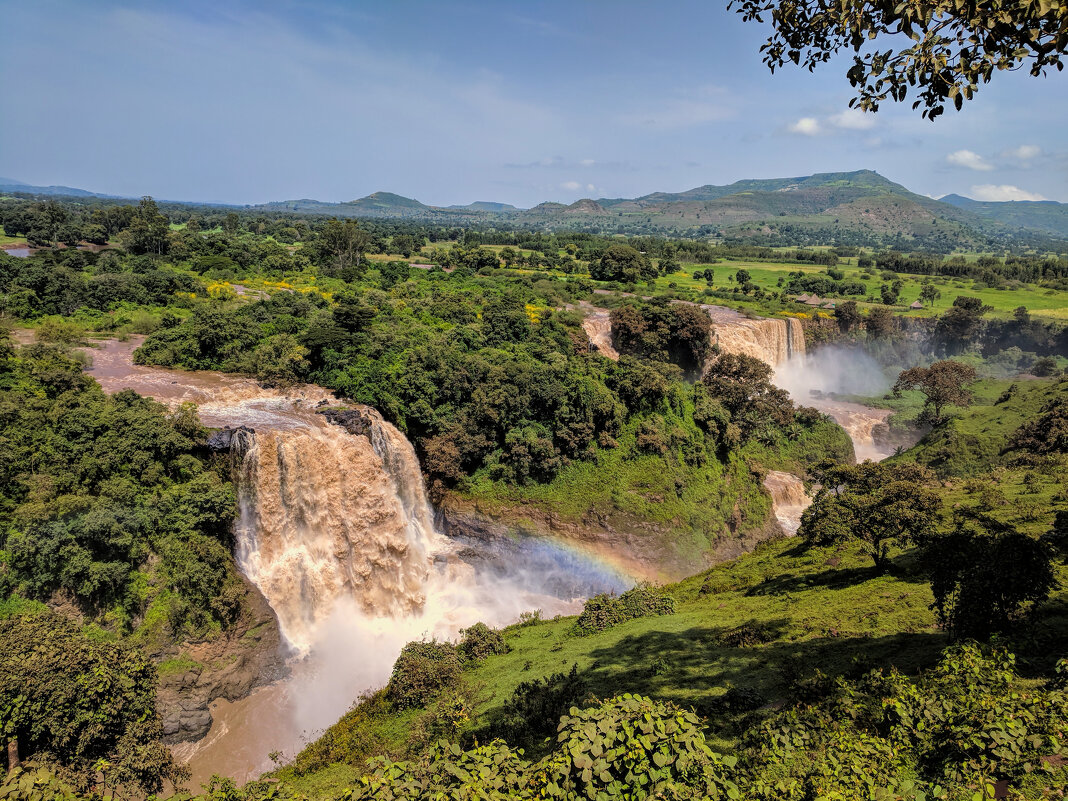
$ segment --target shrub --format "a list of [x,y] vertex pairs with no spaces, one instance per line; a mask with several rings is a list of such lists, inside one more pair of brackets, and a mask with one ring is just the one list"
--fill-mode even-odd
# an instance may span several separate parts
[[461,631],[462,638],[457,650],[462,657],[473,662],[480,662],[490,655],[507,653],[510,649],[499,630],[491,628],[482,622],[478,622],[472,626]]
[[585,603],[583,609],[576,622],[575,627],[578,634],[587,635],[604,631],[611,627],[627,620],[623,604],[619,598],[610,594],[599,594],[588,599]]
[[609,594],[601,594],[588,599],[575,624],[575,634],[588,635],[604,631],[613,626],[634,618],[672,614],[676,611],[676,599],[647,584],[640,584],[617,597]]
[[672,614],[676,612],[676,601],[674,597],[665,594],[657,588],[647,584],[640,584],[620,595],[620,599],[627,619]]
[[1010,631],[1028,612],[1033,605],[1046,599],[1057,583],[1048,544],[1012,530],[991,530],[985,526],[974,527],[964,524],[951,534],[935,538],[925,547],[925,557],[931,569],[931,582],[936,615],[941,625],[956,636],[985,638],[996,632]]
[[418,641],[406,644],[395,663],[386,691],[387,696],[397,709],[425,707],[443,691],[459,685],[462,668],[460,657],[455,646],[446,642]]
[[502,738],[512,746],[529,751],[556,733],[558,719],[573,707],[582,707],[590,701],[590,695],[588,685],[574,664],[568,674],[561,672],[539,679],[521,682],[488,727],[491,736]]

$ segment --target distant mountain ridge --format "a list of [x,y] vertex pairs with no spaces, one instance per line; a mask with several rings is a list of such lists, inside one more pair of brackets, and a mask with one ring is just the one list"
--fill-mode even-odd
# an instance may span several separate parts
[[0,192],[11,192],[40,195],[71,197],[90,197],[106,199],[125,199],[120,196],[97,193],[82,189],[60,185],[40,186],[32,185],[12,179],[0,177]]
[[941,202],[961,208],[986,219],[1025,229],[1044,231],[1068,238],[1068,204],[1051,201],[978,201],[959,195],[951,194],[940,198]]
[[[763,244],[809,245],[824,244],[862,245],[947,251],[959,248],[982,249],[1007,245],[1060,250],[1068,248],[1068,204],[1046,201],[986,202],[950,194],[939,200],[917,194],[869,169],[780,178],[742,180],[723,186],[708,184],[680,192],[655,192],[635,198],[583,198],[570,205],[549,200],[526,210],[490,200],[438,208],[395,193],[381,191],[346,202],[328,202],[305,198],[246,206],[252,210],[356,218],[410,219],[450,225],[500,222],[515,226],[547,230],[577,229],[592,232],[717,237]],[[70,187],[34,187],[12,179],[0,179],[0,191],[56,196],[117,198]]]

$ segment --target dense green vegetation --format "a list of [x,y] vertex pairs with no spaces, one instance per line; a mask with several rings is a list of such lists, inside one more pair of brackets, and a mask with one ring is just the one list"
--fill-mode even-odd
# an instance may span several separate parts
[[83,364],[60,346],[34,345],[14,353],[5,339],[0,366],[0,413],[2,422],[0,496],[0,529],[3,533],[1,587],[4,594],[47,601],[57,594],[71,600],[86,614],[100,617],[121,632],[152,619],[180,633],[227,624],[235,616],[241,595],[229,554],[229,529],[237,509],[232,486],[197,450],[205,433],[191,407],[170,415],[160,404],[127,391],[108,396],[82,370]]
[[[70,348],[92,332],[148,335],[136,356],[142,363],[246,373],[274,386],[311,381],[378,409],[412,438],[436,501],[450,509],[471,509],[536,530],[542,520],[639,534],[663,574],[691,574],[723,538],[754,536],[770,517],[763,472],[781,468],[821,482],[797,540],[766,543],[757,552],[670,585],[593,597],[577,617],[543,620],[535,612],[500,633],[478,623],[453,642],[413,642],[403,650],[387,686],[367,696],[284,769],[243,791],[218,778],[208,798],[424,798],[716,797],[762,799],[974,799],[1004,781],[1020,799],[1054,798],[1064,786],[1068,711],[1063,689],[1068,605],[1063,586],[1068,492],[1063,479],[1068,426],[1063,328],[1021,309],[1021,298],[1047,297],[1046,317],[1055,319],[1068,269],[1056,256],[959,258],[805,249],[513,230],[464,230],[404,221],[355,222],[246,212],[160,207],[147,200],[135,208],[112,203],[0,205],[4,224],[42,244],[74,242],[95,224],[119,250],[44,249],[26,260],[0,256],[0,310],[35,329],[42,345],[0,348],[0,614],[11,679],[0,683],[0,724],[32,768],[9,773],[0,797],[24,791],[56,796],[156,788],[175,773],[158,744],[154,669],[135,647],[209,636],[233,624],[244,598],[229,550],[235,501],[226,466],[209,458],[194,408],[172,412],[131,392],[105,396]],[[707,317],[694,300],[796,315],[810,338],[862,346],[897,378],[894,427],[920,426],[924,439],[886,464],[854,466],[844,432],[814,410],[793,406],[763,361],[713,350]],[[610,307],[619,362],[590,351],[581,302]],[[795,291],[840,298],[834,310],[797,305]],[[52,633],[53,650],[31,648],[41,626]],[[26,690],[34,670],[52,670],[54,680]],[[53,707],[54,719],[36,720],[33,704]],[[76,694],[101,676],[98,694]],[[925,310],[901,308],[916,293]]]

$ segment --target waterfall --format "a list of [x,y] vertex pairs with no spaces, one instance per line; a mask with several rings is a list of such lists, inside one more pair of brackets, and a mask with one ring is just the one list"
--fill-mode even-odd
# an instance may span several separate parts
[[582,326],[591,343],[600,354],[612,360],[618,360],[620,355],[613,345],[610,311],[592,306],[588,301],[581,301],[578,308],[583,312]]
[[747,355],[760,359],[774,368],[806,353],[804,331],[800,321],[794,318],[749,318],[729,308],[707,305],[703,307],[713,321],[712,341],[722,352]]
[[234,443],[240,516],[236,529],[236,555],[241,570],[261,590],[277,614],[282,633],[297,652],[307,653],[315,641],[317,629],[333,612],[340,599],[352,599],[367,613],[382,615],[408,614],[422,606],[435,536],[417,462],[410,444],[397,430],[379,418],[372,425],[371,438],[351,434],[323,420],[312,419],[288,428],[258,430],[254,435],[243,433]]
[[787,537],[795,535],[800,527],[801,516],[812,500],[805,491],[802,481],[795,475],[779,471],[770,471],[765,475],[764,486],[772,497],[773,513]]

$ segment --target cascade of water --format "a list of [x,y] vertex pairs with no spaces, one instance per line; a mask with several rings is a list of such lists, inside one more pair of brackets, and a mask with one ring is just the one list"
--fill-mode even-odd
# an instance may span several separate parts
[[712,342],[723,352],[748,355],[762,360],[774,368],[806,353],[804,332],[799,320],[791,318],[748,318],[729,308],[713,306],[702,306],[713,320]]
[[296,650],[305,654],[314,643],[317,628],[329,617],[340,598],[351,598],[369,614],[405,614],[422,605],[434,533],[414,454],[406,454],[399,444],[405,438],[380,419],[374,426],[377,449],[365,437],[355,436],[325,421],[309,420],[306,425],[285,429],[267,429],[237,438],[240,517],[236,528],[237,558],[242,571],[264,594],[276,612],[283,635]]
[[800,527],[801,516],[812,500],[805,491],[802,481],[795,475],[779,471],[770,471],[765,475],[764,486],[772,497],[773,513],[787,537],[795,535]]

